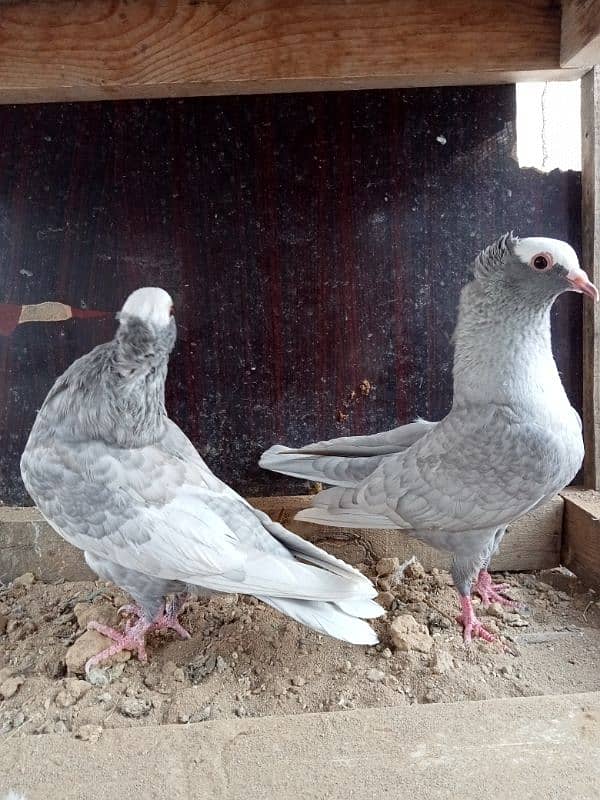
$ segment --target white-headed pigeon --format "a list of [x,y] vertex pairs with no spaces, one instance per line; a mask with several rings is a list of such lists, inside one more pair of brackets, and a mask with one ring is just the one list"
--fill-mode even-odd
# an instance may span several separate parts
[[[145,288],[135,291],[124,303],[115,337],[74,362],[52,387],[35,421],[20,464],[25,486],[50,525],[69,542],[85,551],[86,562],[103,579],[112,581],[130,594],[137,605],[126,607],[132,617],[122,632],[93,622],[90,626],[114,640],[113,645],[87,662],[86,670],[123,649],[132,649],[145,661],[145,633],[170,627],[184,637],[189,635],[178,622],[179,598],[187,593],[248,593],[317,631],[357,644],[376,644],[377,635],[363,619],[380,616],[384,610],[372,600],[377,590],[359,571],[290,532],[253,507],[212,473],[182,431],[168,417],[163,403],[168,360],[177,335],[172,300],[163,289]],[[176,601],[164,602],[172,594]]]
[[598,300],[598,292],[579,265],[575,251],[563,241],[538,237],[518,239],[508,233],[482,252],[474,263],[474,278],[462,291],[455,337],[453,408],[439,423],[422,420],[372,436],[345,437],[293,449],[275,445],[263,454],[260,463],[264,468],[334,486],[315,495],[312,507],[298,513],[297,518],[316,524],[352,528],[408,529],[416,538],[453,555],[452,575],[459,594],[465,641],[476,635],[488,641],[493,638],[475,616],[471,601],[472,583],[485,604],[495,601],[510,604],[501,592],[507,587],[493,584],[486,568],[509,523],[545,501],[570,482],[581,466],[583,455],[581,420],[568,401],[553,357],[551,345],[550,310],[556,298],[565,291],[576,291]]

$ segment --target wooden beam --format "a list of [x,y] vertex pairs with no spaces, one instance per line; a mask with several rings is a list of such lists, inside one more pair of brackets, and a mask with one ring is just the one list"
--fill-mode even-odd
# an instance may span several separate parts
[[563,532],[561,554],[561,563],[567,567],[586,583],[594,587],[600,587],[600,493],[593,491],[579,491],[575,489],[568,489],[563,494],[565,501]]
[[561,67],[592,67],[600,62],[600,0],[563,0],[562,7],[561,42]]
[[[363,530],[347,530],[310,525],[293,519],[296,512],[310,504],[310,496],[297,496],[249,498],[250,502],[293,531],[350,563],[372,567],[381,557],[396,556],[403,560],[415,555],[427,570],[436,567],[447,569],[450,565],[450,557],[417,541],[401,531]],[[89,579],[93,577],[83,558],[83,553],[69,544],[51,529],[36,508],[0,507],[0,583],[6,583],[29,570],[39,578],[48,581]],[[562,497],[555,497],[541,508],[525,515],[512,526],[492,564],[492,569],[513,571],[551,568],[559,565],[564,503]]]
[[[596,67],[585,75],[582,81],[581,105],[582,109],[582,245],[583,265],[592,281],[598,285],[600,281],[600,68]],[[585,488],[600,489],[600,311],[597,304],[584,304],[583,313],[583,418],[585,449],[584,476]]]
[[64,0],[19,0],[0,4],[0,102],[21,102],[105,99],[316,90],[496,83],[578,77],[580,71],[560,69],[560,8],[554,0],[481,0],[449,0],[445,3],[416,0],[233,0],[226,2],[195,0],[88,0],[80,3]]

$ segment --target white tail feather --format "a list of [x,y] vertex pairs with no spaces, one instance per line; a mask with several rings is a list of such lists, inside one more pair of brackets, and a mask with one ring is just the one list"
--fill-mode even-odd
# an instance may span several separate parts
[[370,580],[363,575],[358,569],[327,552],[275,522],[264,512],[254,508],[255,512],[269,533],[273,536],[295,555],[306,561],[343,577],[352,576],[361,587],[360,595],[369,598],[375,597],[377,593]]
[[377,603],[371,600],[367,600],[360,598],[352,598],[354,599],[343,601],[336,601],[335,605],[347,614],[351,616],[366,619],[378,618],[385,614],[385,609]]
[[375,631],[364,621],[346,613],[339,608],[337,604],[285,599],[260,596],[259,599],[294,619],[319,632],[356,645],[376,645],[379,640]]

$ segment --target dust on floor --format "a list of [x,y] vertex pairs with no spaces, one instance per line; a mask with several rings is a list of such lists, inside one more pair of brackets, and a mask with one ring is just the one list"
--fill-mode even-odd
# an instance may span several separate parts
[[191,600],[180,619],[193,638],[182,642],[169,632],[149,637],[149,663],[142,664],[134,658],[92,672],[89,680],[83,680],[83,660],[109,642],[84,629],[91,618],[113,625],[117,620],[116,609],[127,600],[116,587],[100,582],[46,584],[25,576],[0,590],[0,738],[33,733],[63,733],[94,740],[104,728],[163,723],[187,723],[234,716],[280,715],[341,709],[600,690],[600,605],[595,594],[561,572],[495,576],[510,583],[512,596],[525,606],[517,614],[495,606],[477,611],[488,628],[500,637],[493,645],[476,641],[466,648],[454,619],[458,604],[448,574],[435,570],[427,574],[417,562],[407,569],[400,584],[391,588],[389,577],[379,575],[380,601],[388,607],[386,615],[375,622],[382,643],[374,648],[352,646],[314,633],[247,596],[227,596]]

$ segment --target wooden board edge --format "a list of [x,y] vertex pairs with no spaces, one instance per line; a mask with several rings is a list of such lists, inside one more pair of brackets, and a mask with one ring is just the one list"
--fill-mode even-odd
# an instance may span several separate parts
[[577,575],[581,580],[592,588],[600,587],[600,492],[591,490],[569,489],[563,492],[565,503],[563,530],[561,552],[561,563]]

